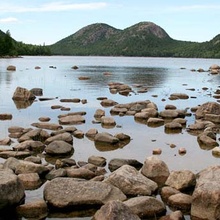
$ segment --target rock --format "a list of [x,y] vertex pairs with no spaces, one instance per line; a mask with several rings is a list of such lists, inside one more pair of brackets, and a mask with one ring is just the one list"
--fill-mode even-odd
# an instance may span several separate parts
[[160,191],[160,195],[162,199],[166,204],[168,200],[168,198],[172,195],[174,195],[180,193],[180,191],[172,187],[168,186],[164,186]]
[[41,122],[39,123],[32,123],[31,125],[34,127],[45,129],[52,130],[61,130],[63,127],[61,125],[53,123],[47,123]]
[[41,122],[47,122],[51,120],[50,117],[41,117],[37,119]]
[[9,138],[4,138],[6,139],[1,139],[0,141],[0,145],[10,145],[11,143],[11,139]]
[[27,161],[22,161],[21,159],[16,167],[15,172],[15,174],[19,175],[18,174],[34,173],[38,173],[38,175],[42,176],[47,174],[50,170],[49,167],[43,166],[45,165],[37,164]]
[[80,130],[76,130],[73,132],[73,136],[80,139],[84,138],[84,132]]
[[189,170],[182,170],[178,171],[172,171],[166,181],[165,184],[178,190],[185,190],[194,187],[196,183],[196,177],[194,173],[193,173]]
[[100,133],[96,134],[96,135],[94,139],[95,142],[102,142],[111,144],[115,144],[119,142],[119,139],[108,133],[104,132],[102,133]]
[[212,64],[209,68],[209,70],[211,70],[215,69],[220,70],[220,66],[216,64]]
[[19,178],[12,172],[13,171],[0,169],[0,210],[11,208],[11,207],[19,205],[22,201],[23,202],[25,195],[24,187]]
[[214,138],[209,136],[204,132],[200,134],[197,137],[197,141],[202,149],[211,149],[217,146],[219,146],[218,142],[214,139],[212,139]]
[[125,113],[129,110],[126,108],[121,108],[113,107],[110,111],[111,115],[122,115],[127,114]]
[[126,205],[131,209],[134,214],[138,215],[141,219],[152,218],[156,218],[156,219],[166,213],[166,208],[164,204],[160,201],[153,197],[147,196],[139,196],[134,198],[128,199],[129,200],[122,202]]
[[93,129],[89,129],[86,133],[86,135],[85,133],[86,137],[88,137],[90,139],[94,140],[94,138],[96,135],[97,133],[98,135],[98,130],[94,128]]
[[141,172],[143,175],[157,183],[159,185],[163,185],[167,179],[170,174],[169,169],[165,162],[161,160],[158,157],[154,156],[150,156],[152,157],[148,157],[144,162],[143,166],[141,170]]
[[33,100],[36,98],[31,91],[27,90],[26,88],[18,87],[17,87],[13,95],[12,99],[18,101]]
[[30,91],[33,95],[38,96],[42,96],[43,94],[43,89],[41,88],[32,88]]
[[191,131],[196,130],[204,130],[205,128],[205,123],[201,121],[196,121],[196,123],[189,125],[187,129],[190,131],[193,130]]
[[209,113],[205,114],[205,115],[204,119],[208,121],[210,121],[214,123],[220,123],[220,116],[215,114],[207,114]]
[[45,144],[47,145],[55,141],[63,141],[68,143],[72,145],[73,143],[73,138],[71,134],[67,132],[63,132],[65,133],[61,133],[54,136],[50,137],[49,138],[45,140]]
[[40,157],[36,156],[31,156],[27,157],[23,160],[25,161],[29,161],[37,164],[41,164],[42,162]]
[[105,100],[102,100],[100,104],[104,107],[108,107],[115,106],[117,104],[119,104],[113,100],[107,99],[103,99]]
[[13,114],[4,113],[2,114],[0,114],[0,120],[11,120],[13,116],[11,115]]
[[67,102],[80,103],[81,100],[78,98],[73,98],[69,99],[65,98],[66,99],[60,99],[60,102]]
[[60,169],[54,169],[49,172],[45,177],[47,180],[51,180],[58,177],[66,177],[67,176],[67,172],[66,169],[62,168],[58,168]]
[[142,195],[151,195],[157,190],[158,186],[157,184],[140,173],[133,167],[128,165],[123,165],[123,166],[119,168],[110,174],[104,181],[104,182],[109,183],[119,188],[124,194],[133,196]]
[[142,166],[143,164],[140,162],[134,159],[126,159],[114,158],[116,159],[111,159],[108,164],[108,167],[111,172],[112,172],[121,167],[124,165],[129,165],[135,167],[138,171]]
[[179,210],[178,210],[176,211],[175,211],[171,213],[168,215],[161,217],[160,220],[185,220],[183,213]]
[[81,76],[77,78],[80,80],[89,80],[91,78],[88,76]]
[[178,117],[179,114],[177,110],[164,110],[160,112],[159,115],[163,118],[172,118],[170,119],[174,118],[173,119]]
[[173,100],[180,99],[187,99],[190,97],[186,94],[182,93],[174,93],[170,95],[169,99]]
[[215,220],[220,218],[220,208],[219,210],[220,204],[220,166],[210,166],[200,172],[199,172],[197,181],[195,189],[192,196],[191,216],[195,217],[199,219],[204,219]]
[[169,104],[168,103],[165,107],[166,110],[171,109],[169,110],[173,110],[177,109],[177,107],[173,105]]
[[179,147],[178,153],[181,155],[187,154],[185,153],[187,152],[185,148],[181,147],[180,149]]
[[54,140],[56,141],[52,141],[47,147],[46,145],[45,151],[47,154],[52,155],[56,155],[58,156],[71,154],[74,150],[72,145],[62,140]]
[[9,71],[16,71],[16,66],[10,65],[7,67],[8,72]]
[[129,209],[125,204],[120,201],[110,201],[101,207],[101,209],[97,211],[92,219],[93,220],[117,220],[115,219],[122,220],[140,220],[140,218]]
[[111,185],[102,182],[92,181],[77,181],[75,178],[59,177],[52,180],[45,185],[43,194],[45,199],[49,206],[60,209],[65,208],[76,206],[89,205],[102,205],[107,203],[107,202],[115,200],[124,201],[126,197],[121,190]]
[[42,142],[38,141],[28,140],[26,141],[25,141],[21,143],[20,143],[13,147],[13,150],[16,151],[25,151],[25,150],[36,152],[43,152],[45,148],[45,146]]
[[16,209],[16,213],[17,211],[18,216],[23,217],[27,219],[44,219],[46,218],[48,214],[48,210],[46,202],[42,199],[39,199],[39,200],[28,202],[24,204],[19,206]]
[[171,195],[168,199],[168,205],[174,209],[179,210],[181,210],[185,212],[189,212],[191,208],[192,201],[192,197],[193,196],[182,193],[179,193],[177,194]]
[[186,119],[182,118],[176,118],[172,120],[174,121],[173,122],[181,124],[182,126],[186,125],[187,121]]
[[21,152],[15,151],[8,150],[0,152],[0,157],[2,158],[6,158],[4,159],[8,158],[13,157],[20,159],[22,159],[31,155],[31,152],[29,152],[23,151],[25,152],[19,151]]
[[220,148],[218,147],[214,147],[212,150],[212,155],[217,156],[215,157],[220,157]]
[[102,116],[101,119],[101,125],[104,127],[108,126],[106,127],[110,126],[108,127],[113,127],[117,124],[116,123],[113,117]]
[[196,119],[204,118],[206,114],[210,114],[219,115],[220,113],[220,104],[219,104],[216,102],[207,102],[198,107],[197,112],[196,110],[195,115]]
[[81,124],[85,123],[85,118],[83,116],[79,115],[70,115],[63,117],[59,118],[59,124],[64,125],[72,125]]
[[22,183],[26,191],[27,190],[33,190],[39,188],[42,183],[42,181],[41,181],[39,176],[38,173],[27,173],[23,174],[19,174],[18,177],[19,179]]
[[172,121],[173,122],[169,122],[165,124],[165,129],[168,130],[182,130],[182,125],[180,123]]
[[105,116],[105,111],[102,109],[97,109],[94,115],[94,118],[102,118],[100,117]]
[[150,127],[156,127],[164,125],[164,119],[158,118],[152,118],[152,117],[147,120],[147,125]]
[[99,156],[90,156],[88,159],[88,163],[89,163],[93,164],[97,166],[101,166],[101,167],[106,165],[106,158]]
[[94,172],[90,170],[83,167],[79,167],[81,168],[70,168],[66,169],[67,173],[67,176],[73,178],[77,178],[89,180],[95,177],[96,176]]

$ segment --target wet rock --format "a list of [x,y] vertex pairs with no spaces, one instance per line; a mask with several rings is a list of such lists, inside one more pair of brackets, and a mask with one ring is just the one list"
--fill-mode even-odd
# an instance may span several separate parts
[[63,141],[68,143],[72,145],[73,143],[73,138],[71,134],[67,132],[63,132],[65,133],[62,133],[52,136],[47,139],[46,138],[45,144],[47,145],[53,142],[54,141]]
[[116,133],[118,134],[113,135],[121,141],[130,141],[131,137],[129,135],[122,133]]
[[173,110],[177,109],[177,107],[173,105],[169,104],[168,103],[165,107],[166,110],[171,109],[169,110]]
[[121,167],[124,165],[129,165],[134,167],[138,170],[144,165],[140,162],[134,159],[127,159],[113,158],[115,159],[111,159],[108,164],[108,167],[111,172],[112,172]]
[[25,196],[24,186],[23,185],[19,179],[12,171],[0,169],[0,180],[1,178],[0,185],[0,210],[1,210],[15,206],[19,205],[23,200]]
[[208,121],[210,121],[214,123],[220,123],[220,116],[215,114],[205,114],[205,115],[204,119]]
[[62,168],[58,168],[60,169],[54,169],[49,172],[45,177],[47,180],[51,180],[58,177],[66,177],[67,176],[67,172],[66,169]]
[[220,113],[220,104],[219,104],[216,102],[207,102],[198,107],[197,112],[196,110],[195,115],[196,119],[204,118],[206,114],[210,114],[219,115]]
[[110,201],[114,200],[125,201],[126,197],[121,190],[111,185],[102,182],[94,181],[77,181],[76,179],[72,178],[63,177],[59,177],[52,180],[45,185],[43,194],[46,202],[48,203],[48,205],[59,209],[82,205],[101,205],[105,204]]
[[46,218],[48,214],[48,210],[46,202],[42,199],[39,199],[39,200],[28,202],[24,204],[19,206],[16,209],[16,213],[17,211],[18,216],[23,217],[27,219],[44,219]]
[[8,72],[9,71],[16,71],[16,66],[10,65],[7,67]]
[[150,127],[156,127],[164,125],[164,119],[158,118],[152,118],[152,117],[147,120],[147,125]]
[[159,185],[163,185],[167,179],[170,174],[169,169],[166,163],[158,158],[157,156],[150,156],[152,157],[148,157],[144,162],[143,166],[141,170],[141,172],[143,175],[157,183]]
[[11,139],[8,137],[0,140],[0,145],[10,145],[11,143]]
[[180,123],[172,121],[172,122],[167,123],[163,126],[165,126],[165,129],[170,130],[181,130],[182,129],[182,125]]
[[132,212],[130,208],[120,201],[110,201],[101,207],[101,209],[96,212],[92,219],[95,220],[104,220],[102,219],[108,220],[119,219],[140,220],[140,219],[137,215]]
[[41,175],[46,175],[50,170],[50,168],[46,166],[40,164],[36,164],[28,161],[24,161],[20,160],[15,170],[15,172],[18,176],[18,174],[33,173],[38,173],[38,175],[43,176]]
[[30,156],[26,158],[25,157],[24,161],[29,161],[37,164],[41,164],[42,162],[40,157],[36,156]]
[[41,122],[47,122],[51,120],[50,117],[40,117],[38,120]]
[[86,135],[85,133],[86,137],[88,137],[90,139],[94,140],[94,138],[96,135],[97,133],[98,135],[98,130],[94,128],[93,129],[89,129],[86,133]]
[[5,114],[0,114],[0,120],[11,120],[12,118],[12,114],[4,113]]
[[196,177],[194,173],[193,173],[189,170],[181,170],[179,171],[172,171],[166,181],[165,184],[176,189],[181,191],[184,190],[194,187],[196,183]]
[[156,148],[152,150],[152,154],[155,155],[160,155],[162,153],[162,149],[160,148]]
[[105,100],[102,100],[100,104],[104,107],[108,107],[115,106],[117,104],[119,104],[113,100],[107,99],[103,99]]
[[160,112],[159,115],[163,118],[169,118],[167,119],[172,118],[170,119],[174,118],[173,119],[178,117],[179,114],[177,110],[164,110]]
[[111,144],[115,144],[119,142],[119,139],[110,134],[106,132],[102,132],[104,133],[100,133],[96,134],[95,138],[94,139],[95,142],[102,142]]
[[117,124],[116,123],[113,117],[102,116],[101,119],[101,125],[105,127],[105,126],[109,126],[113,127]]
[[128,109],[126,108],[121,108],[113,107],[110,111],[111,115],[123,115],[127,113]]
[[39,188],[42,183],[42,181],[41,181],[39,176],[38,173],[27,173],[23,174],[19,174],[18,177],[19,179],[22,183],[26,191],[27,190],[33,190]]
[[171,94],[169,99],[173,100],[180,99],[187,99],[190,97],[186,94],[182,93],[174,93],[172,94]]
[[176,118],[172,120],[174,121],[173,122],[181,124],[182,126],[186,125],[187,121],[186,119],[182,118]]
[[71,154],[74,150],[72,145],[62,140],[54,140],[56,141],[52,141],[49,145],[46,146],[45,151],[47,154],[52,155],[56,155],[58,156]]
[[34,127],[45,129],[52,130],[61,130],[63,127],[61,125],[53,123],[39,122],[41,123],[32,123],[31,125]]
[[185,148],[181,147],[180,149],[179,147],[178,153],[181,155],[187,154],[185,153],[187,152]]
[[42,142],[38,141],[28,140],[26,141],[25,141],[21,143],[20,143],[13,147],[13,150],[16,151],[25,151],[25,150],[36,152],[43,152],[45,148],[45,146]]
[[185,220],[183,213],[179,210],[172,212],[168,215],[161,217],[160,220]]
[[32,88],[30,91],[33,95],[38,96],[42,96],[43,94],[43,89],[41,88]]
[[68,125],[81,124],[85,123],[85,118],[83,116],[79,115],[70,115],[63,117],[59,118],[59,124],[64,125]]
[[104,182],[109,183],[121,189],[124,194],[129,195],[135,196],[140,195],[151,195],[157,190],[158,186],[157,184],[140,173],[133,167],[128,165],[123,165],[123,166],[119,168],[110,174],[104,181]]
[[81,130],[76,130],[73,132],[73,136],[76,138],[77,138],[81,139],[84,138],[84,132]]
[[172,195],[174,195],[180,193],[180,191],[172,187],[168,186],[164,186],[160,191],[160,194],[162,199],[166,204],[168,200],[168,198]]
[[90,77],[88,76],[81,76],[77,78],[80,80],[90,80]]
[[179,210],[183,210],[185,212],[189,212],[191,208],[192,200],[192,196],[187,194],[181,193],[177,193],[179,194],[171,195],[168,199],[168,205],[174,209]]
[[212,150],[212,155],[217,156],[215,157],[220,157],[220,148],[218,147],[214,147]]
[[66,99],[60,99],[60,102],[68,102],[79,103],[80,101],[80,99],[78,98],[73,98],[69,99],[65,98]]
[[134,198],[133,198],[126,200],[128,201],[122,202],[126,205],[133,211],[133,213],[137,215],[141,218],[157,218],[160,216],[164,215],[166,212],[166,208],[164,204],[160,201],[153,197],[147,196],[139,196]]
[[36,98],[33,94],[32,92],[25,88],[19,87],[17,87],[13,95],[12,99],[18,101],[33,100]]
[[77,168],[71,167],[73,168],[69,168],[65,170],[67,171],[67,176],[73,178],[77,178],[89,180],[95,177],[97,175],[92,171],[83,167]]
[[216,137],[210,136],[206,134],[208,133],[204,132],[200,134],[197,137],[197,141],[202,149],[211,149],[217,146],[219,146],[218,142],[216,141]]
[[0,152],[0,157],[3,158],[7,159],[8,158],[12,157],[20,159],[22,159],[31,155],[31,152],[23,151],[25,152],[21,151],[18,151],[20,152],[16,151],[7,150],[5,151]]
[[105,116],[105,111],[102,109],[97,109],[94,115],[95,118],[102,118],[100,117]]
[[220,166],[210,166],[200,172],[199,173],[195,189],[193,193],[192,198],[191,214],[192,216],[197,218],[204,219],[215,220],[220,218],[220,208],[219,210],[220,204]]
[[99,156],[90,156],[88,159],[88,163],[95,164],[93,165],[100,166],[101,167],[106,165],[106,158]]
[[201,121],[196,121],[196,123],[189,125],[187,129],[190,131],[191,129],[191,131],[196,130],[204,130],[205,128],[205,123]]

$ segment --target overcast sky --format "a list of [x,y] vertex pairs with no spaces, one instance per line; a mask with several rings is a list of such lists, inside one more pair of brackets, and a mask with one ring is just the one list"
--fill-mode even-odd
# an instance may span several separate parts
[[161,27],[174,39],[181,40],[201,42],[208,41],[220,33],[220,0],[186,0],[182,1],[172,0],[112,0],[109,1],[105,0],[9,0],[5,1],[1,0],[0,9],[0,29],[5,32],[9,30],[12,36],[15,40],[33,44],[41,45],[45,44],[50,45],[76,32],[80,29],[88,25],[95,23],[105,23],[119,29],[124,29],[130,26],[143,21],[148,21],[153,22]]

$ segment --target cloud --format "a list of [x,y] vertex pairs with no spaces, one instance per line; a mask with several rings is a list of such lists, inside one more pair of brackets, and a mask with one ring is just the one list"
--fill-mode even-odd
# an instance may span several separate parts
[[0,24],[5,23],[13,23],[18,22],[18,19],[13,17],[7,17],[9,18],[4,18],[0,19]]
[[9,13],[15,13],[34,12],[56,12],[63,11],[82,10],[94,10],[103,8],[107,6],[107,3],[103,2],[83,3],[71,3],[57,2],[53,2],[51,3],[45,4],[35,7],[37,6],[25,6],[7,5],[7,4],[0,6],[0,12]]
[[189,5],[172,7],[168,8],[172,11],[180,12],[181,11],[200,11],[207,10],[205,11],[214,10],[218,10],[220,9],[220,5],[219,4],[217,5]]

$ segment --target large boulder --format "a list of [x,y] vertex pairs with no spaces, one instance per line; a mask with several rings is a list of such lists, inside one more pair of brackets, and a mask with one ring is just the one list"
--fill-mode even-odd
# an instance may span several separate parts
[[13,172],[9,170],[5,170],[1,169],[0,172],[0,210],[6,209],[12,207],[12,206],[16,206],[23,202],[25,195],[24,187],[22,183],[19,179]]
[[206,219],[213,220],[220,219],[220,166],[211,166],[201,171],[198,175],[197,183],[194,191],[192,197],[191,215],[199,219]]
[[169,169],[166,163],[155,156],[150,156],[152,157],[148,157],[144,162],[143,166],[141,170],[141,173],[148,178],[156,182],[157,184],[162,185],[164,184],[170,174]]
[[135,196],[140,195],[146,195],[144,196],[152,195],[158,188],[158,184],[153,181],[149,179],[136,170],[134,167],[127,165],[123,165],[123,166],[116,170],[107,177],[104,181],[104,182],[109,183],[113,185],[122,190],[123,193],[127,195]]
[[103,183],[104,182],[92,181],[93,180],[88,181],[78,180],[73,178],[63,177],[59,177],[52,180],[45,185],[44,192],[44,198],[48,205],[58,209],[71,208],[69,207],[84,205],[102,205],[110,201],[114,200],[125,201],[126,197],[121,190],[109,184]]
[[17,87],[13,95],[12,99],[16,101],[20,101],[33,100],[36,98],[33,94],[32,92],[25,88],[19,87]]
[[166,213],[166,208],[164,204],[164,203],[153,197],[149,196],[139,196],[130,199],[124,202],[124,204],[128,206],[133,212],[133,213],[138,215],[141,218],[147,219],[148,218],[153,218],[158,219],[156,218]]
[[219,115],[220,113],[220,104],[216,102],[208,102],[206,103],[205,103],[198,107],[197,112],[196,110],[195,115],[197,119],[204,118],[205,118],[206,114],[210,114]]
[[111,201],[101,207],[101,209],[96,212],[92,220],[112,220],[116,219],[120,220],[124,219],[135,220],[139,220],[141,219],[128,208],[130,207],[128,207],[120,201]]

